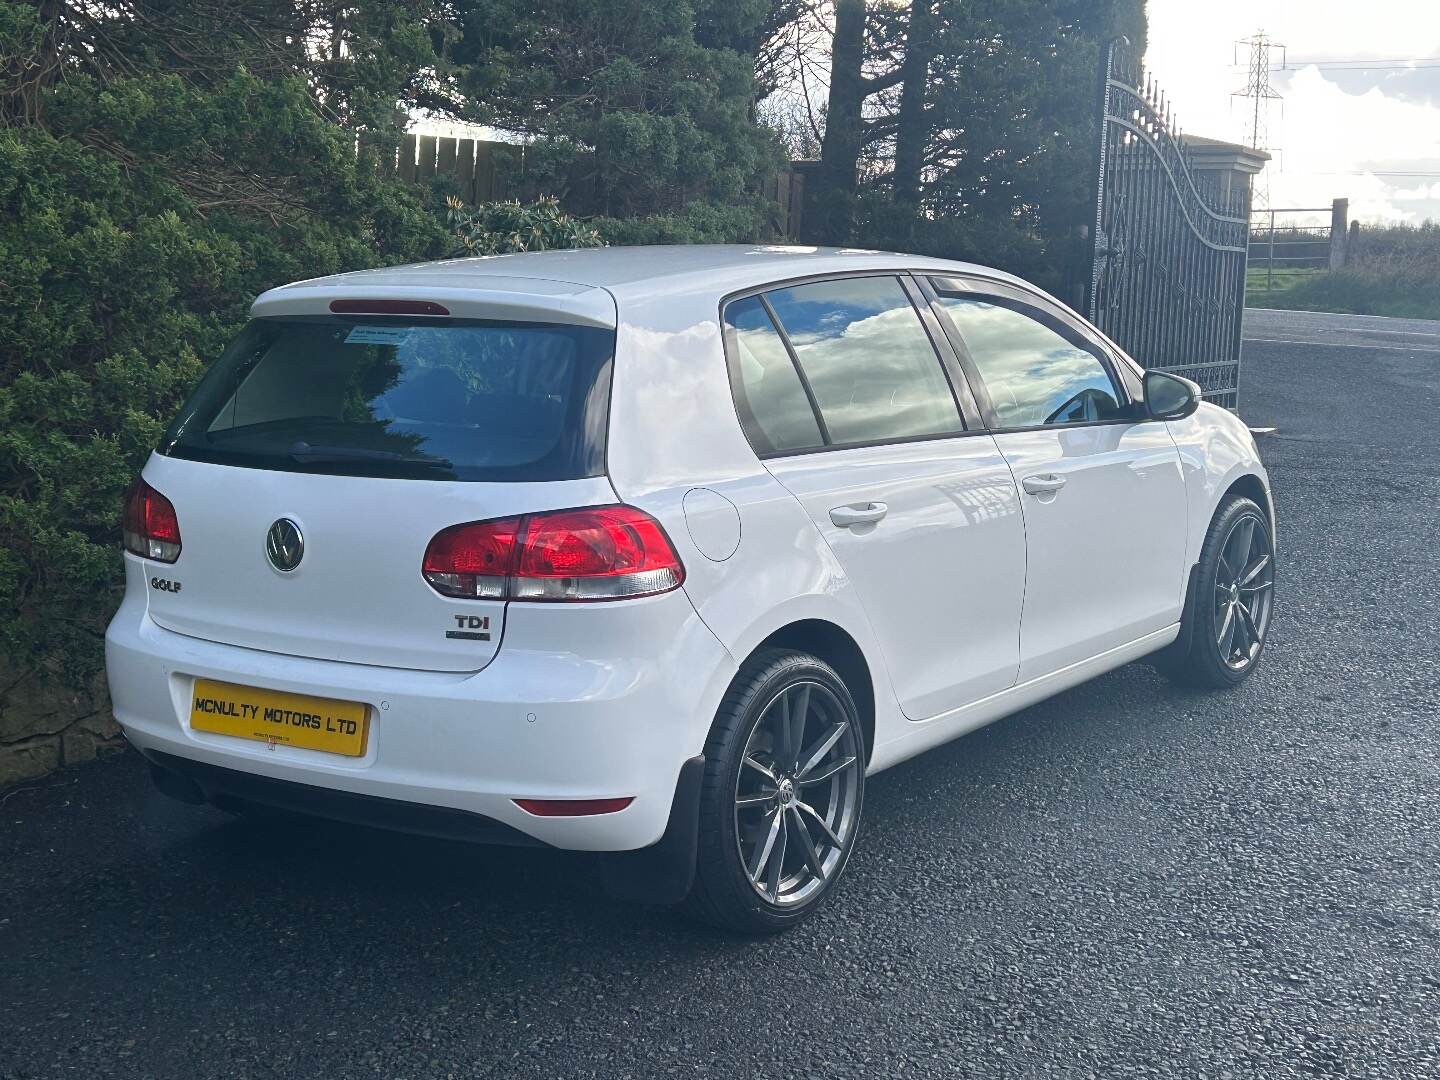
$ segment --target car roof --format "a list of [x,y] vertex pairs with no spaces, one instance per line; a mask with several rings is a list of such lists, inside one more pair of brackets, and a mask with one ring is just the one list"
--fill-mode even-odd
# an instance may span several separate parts
[[1021,284],[1014,276],[979,265],[905,254],[857,249],[758,244],[614,247],[536,252],[448,260],[354,272],[297,282],[266,294],[266,298],[292,290],[323,289],[329,296],[352,289],[433,287],[446,290],[519,291],[526,280],[537,282],[532,292],[554,297],[566,292],[565,285],[608,290],[618,298],[631,292],[701,293],[716,296],[792,278],[867,270],[915,269],[946,273],[973,273]]

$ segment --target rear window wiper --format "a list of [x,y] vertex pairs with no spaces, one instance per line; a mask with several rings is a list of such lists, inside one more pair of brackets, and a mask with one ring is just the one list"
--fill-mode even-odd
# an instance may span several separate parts
[[329,462],[361,461],[366,462],[386,462],[419,465],[434,468],[453,468],[453,462],[441,457],[424,454],[405,454],[397,452],[355,447],[312,445],[302,440],[295,443],[288,454],[292,459],[303,464]]

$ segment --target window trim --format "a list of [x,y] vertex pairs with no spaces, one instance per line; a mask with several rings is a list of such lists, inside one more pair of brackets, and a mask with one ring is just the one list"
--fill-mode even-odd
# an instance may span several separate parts
[[[913,268],[871,269],[803,275],[751,286],[724,295],[718,304],[719,322],[732,402],[738,423],[749,445],[760,461],[838,451],[946,440],[986,434],[968,377],[954,362],[954,351],[946,337],[937,338],[932,304],[914,288]],[[795,286],[856,278],[890,278],[898,283],[931,347],[934,360],[946,381],[961,427],[959,431],[838,443],[829,441],[829,431],[788,334],[766,294]],[[759,450],[740,408],[741,399],[748,403],[739,369],[738,351],[733,341],[733,329],[725,317],[730,304],[757,296],[791,358],[810,403],[824,444],[819,446],[779,450]],[[958,386],[956,375],[965,379]]]
[[[1024,432],[1070,429],[1140,423],[1147,419],[1136,412],[1144,404],[1136,400],[1127,381],[1119,375],[1115,356],[1104,341],[1062,308],[1038,293],[1001,281],[968,274],[946,274],[921,270],[922,288],[946,333],[968,379],[973,382],[987,431],[995,435]],[[1122,415],[1108,419],[1057,424],[1000,425],[988,387],[967,345],[942,301],[943,292],[934,285],[935,278],[976,286],[963,292],[981,303],[988,298],[1004,301],[1004,305],[1030,317],[1033,311],[1042,325],[1057,323],[1071,332],[1056,331],[1063,337],[1070,336],[1082,342],[1085,350],[1095,355],[1115,391]],[[955,290],[956,298],[964,298],[959,290]]]
[[[726,316],[729,300],[720,309],[720,327],[732,404],[740,428],[753,452],[762,459],[794,453],[813,451],[810,447],[781,450],[773,449],[761,450],[756,442],[771,443],[760,426],[744,383],[735,328]],[[824,449],[827,435],[806,378],[798,368],[793,350],[789,346],[787,337],[761,293],[735,297],[735,302],[753,298],[758,300],[762,310],[796,371],[802,389],[812,410],[812,417],[822,441],[818,449]]]
[[901,276],[902,285],[906,290],[913,304],[921,314],[921,319],[950,381],[952,390],[957,397],[963,423],[967,432],[987,429],[972,383],[936,314],[930,300],[912,272]]
[[829,430],[828,424],[820,407],[808,375],[799,360],[797,352],[783,323],[774,309],[766,293],[758,293],[755,297],[761,305],[777,334],[797,376],[813,414],[821,439],[822,446],[834,445]]

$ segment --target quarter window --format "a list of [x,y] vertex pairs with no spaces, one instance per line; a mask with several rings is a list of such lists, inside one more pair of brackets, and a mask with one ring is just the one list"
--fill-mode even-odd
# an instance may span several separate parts
[[964,429],[955,398],[926,331],[899,280],[893,277],[857,277],[836,279],[776,290],[766,295],[790,343],[812,393],[831,445],[880,442],[957,433]]
[[1033,427],[1102,421],[1121,418],[1120,398],[1107,369],[1094,349],[1039,317],[1039,313],[990,298],[944,295],[938,299],[953,321],[987,389],[999,428]]
[[817,448],[824,442],[812,408],[789,352],[759,298],[749,297],[729,304],[724,311],[732,353],[732,385],[740,418],[754,449],[761,454]]

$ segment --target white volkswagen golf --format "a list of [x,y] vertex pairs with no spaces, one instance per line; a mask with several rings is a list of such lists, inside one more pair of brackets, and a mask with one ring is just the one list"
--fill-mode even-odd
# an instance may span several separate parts
[[981,266],[862,251],[716,246],[550,252],[376,270],[296,283],[261,295],[250,323],[211,368],[144,468],[124,514],[127,592],[106,636],[114,713],[167,794],[239,810],[264,807],[472,840],[603,852],[611,887],[627,897],[688,904],[706,919],[743,931],[775,931],[807,917],[834,891],[860,832],[866,776],[1124,663],[1151,656],[1179,681],[1222,689],[1246,678],[1259,660],[1273,608],[1274,524],[1268,481],[1247,428],[1182,378],[1143,369],[1074,313],[1024,282]]

